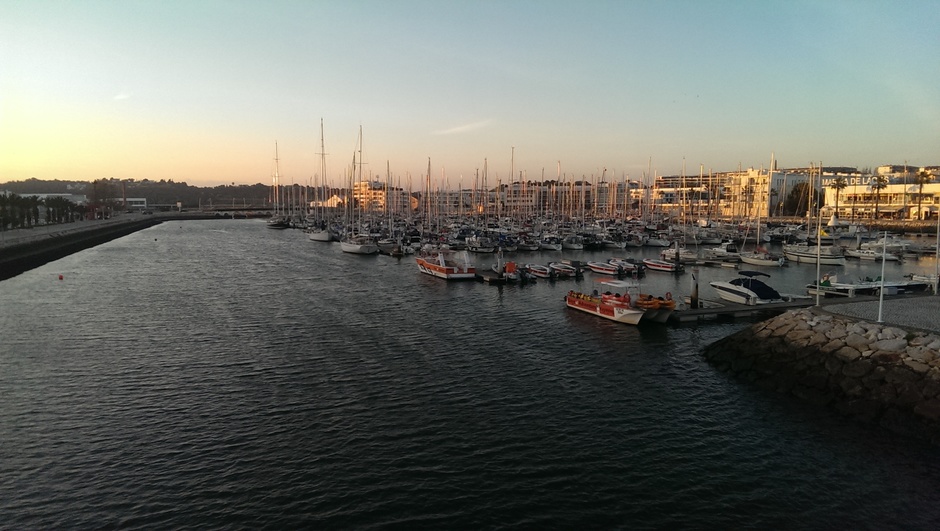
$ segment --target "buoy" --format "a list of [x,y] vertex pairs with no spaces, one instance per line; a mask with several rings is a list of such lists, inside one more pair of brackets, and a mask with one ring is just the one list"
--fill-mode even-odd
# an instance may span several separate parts
[[65,277],[61,274],[59,274],[58,277],[59,280],[63,280],[64,278]]

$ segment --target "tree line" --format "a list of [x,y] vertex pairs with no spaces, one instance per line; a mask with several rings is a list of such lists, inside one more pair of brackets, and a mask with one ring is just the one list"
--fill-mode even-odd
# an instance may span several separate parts
[[[38,224],[42,215],[46,224],[71,222],[84,217],[89,209],[86,205],[80,205],[64,197],[55,197],[41,198],[35,195],[23,196],[13,193],[0,195],[0,230],[6,230],[20,228],[30,228]],[[41,214],[40,206],[44,207],[44,214]]]

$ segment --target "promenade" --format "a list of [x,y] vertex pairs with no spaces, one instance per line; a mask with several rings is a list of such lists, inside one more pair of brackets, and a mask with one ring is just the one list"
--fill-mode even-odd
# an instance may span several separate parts
[[25,244],[30,244],[66,236],[74,235],[91,230],[118,225],[143,219],[141,214],[127,214],[104,220],[86,220],[69,223],[42,225],[38,225],[32,228],[19,228],[0,232],[0,250]]
[[[882,322],[902,328],[913,328],[940,333],[940,296],[934,295],[890,297],[883,300],[882,312]],[[824,311],[831,313],[873,322],[877,322],[879,310],[879,300],[860,302],[850,302],[839,304],[832,304],[824,306]]]

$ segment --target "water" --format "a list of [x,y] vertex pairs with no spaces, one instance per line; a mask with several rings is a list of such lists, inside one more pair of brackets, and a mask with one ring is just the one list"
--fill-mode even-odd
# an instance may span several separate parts
[[[346,255],[334,245],[306,241],[300,231],[270,231],[260,221],[168,222],[0,282],[0,526],[9,528],[152,527],[484,528],[489,527],[716,527],[935,528],[940,518],[940,471],[935,450],[730,379],[701,360],[701,347],[748,324],[744,322],[629,327],[566,309],[561,299],[575,281],[499,287],[475,283],[447,283],[418,273],[412,260]],[[814,265],[771,270],[771,285],[794,293],[814,277]],[[650,273],[644,283],[652,291],[688,295],[691,277]],[[701,269],[703,297],[709,280],[734,276],[734,270]],[[532,253],[531,261],[548,262],[550,254]]]

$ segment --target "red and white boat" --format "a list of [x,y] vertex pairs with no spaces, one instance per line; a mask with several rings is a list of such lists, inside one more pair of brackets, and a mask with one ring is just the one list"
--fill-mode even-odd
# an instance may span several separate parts
[[548,266],[537,264],[528,264],[524,267],[529,273],[536,277],[541,278],[552,278],[552,270]]
[[633,307],[631,303],[631,296],[628,291],[632,284],[622,281],[608,281],[601,284],[614,287],[618,289],[622,288],[624,292],[612,294],[608,293],[600,295],[596,290],[590,294],[583,293],[572,290],[566,294],[566,306],[578,310],[620,323],[635,325],[639,323],[646,313],[645,309]]
[[617,265],[611,263],[590,261],[587,263],[587,267],[594,273],[610,275],[616,276],[622,274],[623,270]]
[[680,263],[678,263],[671,261],[662,260],[658,259],[648,258],[643,260],[644,265],[650,270],[674,273],[684,271],[684,266]]
[[557,278],[575,278],[578,274],[578,269],[570,265],[560,262],[550,262],[548,265]]
[[610,258],[609,263],[618,267],[624,272],[630,274],[637,273],[638,276],[644,274],[646,267],[641,261],[631,258]]
[[469,258],[467,251],[458,251],[445,246],[438,247],[426,247],[422,249],[415,259],[420,271],[430,275],[448,280],[463,280],[476,278],[476,270]]

